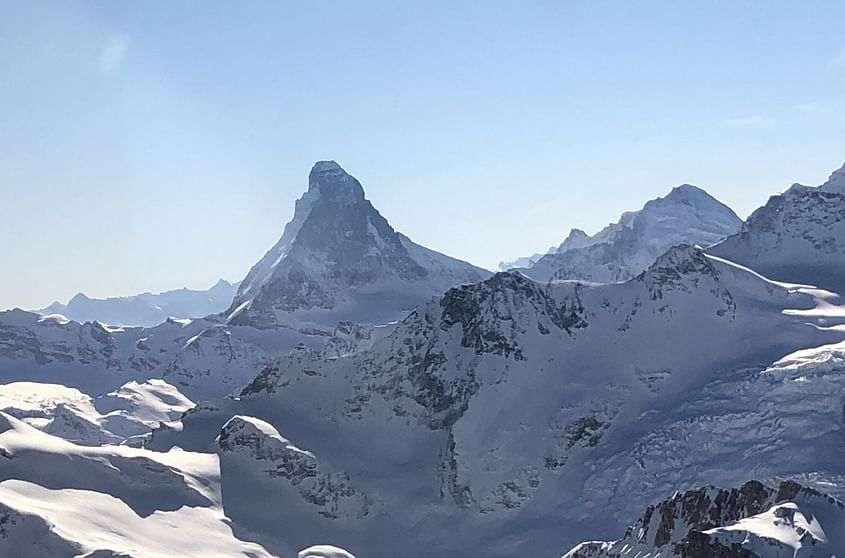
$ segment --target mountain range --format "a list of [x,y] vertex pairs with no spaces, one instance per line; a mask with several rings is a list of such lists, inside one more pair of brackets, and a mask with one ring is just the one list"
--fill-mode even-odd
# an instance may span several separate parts
[[567,237],[557,248],[538,258],[532,256],[529,260],[530,265],[515,268],[536,280],[545,281],[552,279],[573,279],[597,282],[625,281],[634,277],[645,269],[659,256],[672,247],[681,244],[708,246],[739,232],[742,221],[732,210],[699,188],[691,185],[682,185],[673,189],[665,196],[649,201],[640,210],[623,213],[618,222],[610,224],[591,237],[579,229],[572,229]]
[[494,274],[417,245],[393,228],[366,197],[360,183],[333,161],[317,162],[281,238],[241,281],[230,302],[202,317],[166,318],[154,327],[132,327],[17,310],[0,313],[0,537],[0,554],[26,557],[278,556],[308,558],[463,556],[610,558],[658,556],[739,558],[822,557],[845,554],[845,469],[841,466],[845,377],[845,194],[841,169],[819,188],[794,185],[743,220],[698,187],[680,186],[592,236],[574,229],[560,246],[524,267]]
[[157,293],[144,293],[130,296],[101,299],[90,298],[83,293],[78,293],[65,304],[56,302],[36,312],[42,315],[60,315],[77,322],[97,321],[115,326],[140,326],[151,327],[159,324],[170,318],[198,318],[221,312],[230,306],[238,287],[238,283],[232,283],[221,279],[208,290],[193,290],[185,288]]

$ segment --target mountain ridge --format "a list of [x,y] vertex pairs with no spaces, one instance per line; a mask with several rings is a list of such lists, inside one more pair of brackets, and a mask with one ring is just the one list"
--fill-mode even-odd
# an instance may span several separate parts
[[51,315],[58,314],[80,323],[96,321],[116,326],[141,326],[150,327],[160,324],[168,318],[188,319],[199,318],[218,313],[230,305],[239,283],[232,283],[220,278],[213,286],[205,290],[183,288],[164,291],[158,293],[146,292],[135,295],[103,298],[91,298],[80,291],[65,303],[56,302],[35,312],[43,315]]
[[640,210],[624,212],[617,222],[609,224],[591,237],[579,229],[572,229],[557,251],[547,254],[522,271],[536,280],[563,279],[583,280],[597,282],[616,282],[630,279],[648,267],[652,261],[673,246],[682,243],[708,246],[739,230],[741,221],[732,210],[696,186],[685,184],[674,188],[666,195],[646,202]]

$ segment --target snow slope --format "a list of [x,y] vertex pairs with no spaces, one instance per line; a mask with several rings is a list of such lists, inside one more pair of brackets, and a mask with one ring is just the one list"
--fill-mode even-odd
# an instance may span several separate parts
[[208,290],[179,289],[154,294],[149,292],[131,296],[102,299],[90,298],[83,293],[78,293],[65,304],[56,302],[37,312],[43,315],[59,314],[78,322],[97,321],[108,324],[116,325],[152,327],[163,322],[169,317],[180,318],[198,318],[221,312],[229,307],[238,287],[237,283],[232,283],[221,279]]
[[753,212],[737,234],[710,248],[709,253],[742,264],[776,280],[816,285],[829,290],[845,293],[845,194],[841,193],[842,169],[833,174],[829,182],[818,188],[795,185],[782,194],[771,197],[765,205]]
[[688,184],[674,188],[667,196],[648,201],[641,210],[624,213],[618,222],[609,225],[591,237],[579,229],[573,229],[560,247],[520,271],[542,282],[551,279],[577,279],[596,282],[617,282],[632,278],[644,270],[659,256],[674,245],[683,244],[708,246],[736,232],[742,223],[732,210],[699,188]]
[[[400,541],[415,540],[407,556],[438,554],[505,556],[535,553],[549,555],[588,537],[609,537],[644,506],[678,488],[743,482],[750,471],[764,477],[813,472],[826,482],[841,482],[829,437],[841,426],[839,375],[796,384],[765,367],[793,350],[844,339],[843,316],[834,294],[774,283],[750,271],[685,245],[668,251],[637,278],[621,284],[587,285],[574,282],[537,283],[518,273],[501,273],[481,283],[455,288],[419,308],[369,350],[332,358],[305,350],[267,366],[237,398],[213,400],[185,414],[182,430],[156,430],[149,446],[163,451],[175,445],[195,451],[222,451],[223,483],[267,494],[267,501],[232,502],[225,510],[236,524],[249,525],[265,548],[279,548],[279,539],[303,547],[322,534],[343,547],[375,557],[392,556]],[[242,440],[240,451],[218,447],[232,416],[253,417],[268,425]],[[319,482],[319,497],[298,488],[291,471],[307,469],[336,480]],[[289,445],[309,452],[314,457],[295,467],[290,450],[272,450]],[[798,446],[811,449],[804,460],[783,449]],[[263,464],[264,476],[243,465],[249,458]],[[814,428],[792,418],[803,414]]]
[[145,436],[162,423],[175,428],[182,413],[193,407],[194,403],[181,394],[176,388],[161,380],[153,379],[142,384],[130,382],[116,390],[94,398],[75,389],[60,385],[31,382],[16,382],[0,385],[0,410],[13,416],[40,430],[73,442],[86,445],[129,443],[140,444]]
[[240,556],[254,558],[274,556],[258,545],[239,540],[225,520],[222,510],[218,464],[215,456],[173,450],[164,454],[122,446],[86,447],[73,444],[39,431],[4,413],[0,413],[0,528],[0,555],[24,558],[65,558],[69,556],[131,556],[135,558],[160,558],[178,556],[203,558]]

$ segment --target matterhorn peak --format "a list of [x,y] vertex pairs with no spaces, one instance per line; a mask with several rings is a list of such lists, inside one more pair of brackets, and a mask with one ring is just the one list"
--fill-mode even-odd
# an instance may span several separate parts
[[363,203],[365,200],[363,187],[354,177],[350,175],[335,161],[319,161],[313,166],[309,176],[309,186],[308,193],[316,192],[323,196],[331,197],[347,204]]
[[323,161],[318,161],[313,165],[311,173],[327,173],[338,172],[346,174],[344,170],[336,161],[332,160],[321,160]]
[[228,315],[237,323],[268,327],[291,322],[293,312],[310,312],[307,321],[333,325],[340,320],[350,319],[365,322],[399,319],[414,306],[457,284],[479,280],[487,274],[467,263],[452,259],[417,245],[396,231],[366,198],[361,183],[334,161],[318,161],[309,173],[308,190],[296,203],[294,217],[286,226],[280,240],[250,271],[241,284]]

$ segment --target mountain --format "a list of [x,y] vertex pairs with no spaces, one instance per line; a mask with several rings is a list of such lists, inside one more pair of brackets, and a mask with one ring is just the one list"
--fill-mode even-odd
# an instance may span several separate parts
[[840,501],[791,481],[782,481],[775,489],[756,481],[749,481],[737,489],[719,489],[711,486],[675,494],[668,499],[648,507],[640,519],[629,527],[622,538],[612,542],[585,542],[568,552],[563,558],[621,558],[628,555],[686,558],[779,558],[787,556],[799,556],[807,558],[827,558],[845,553],[845,507]]
[[754,211],[742,226],[739,232],[707,250],[712,254],[739,263],[776,280],[815,285],[827,289],[845,293],[845,193],[842,188],[845,183],[845,168],[832,173],[829,181],[817,188],[796,184],[780,195],[772,196],[764,206]]
[[[558,249],[618,273],[619,282],[535,280],[518,271],[488,275],[416,245],[390,227],[367,202],[359,183],[333,163],[318,163],[279,244],[252,269],[228,311],[196,319],[169,318],[155,327],[120,327],[16,310],[0,313],[0,381],[11,382],[0,387],[0,555],[43,557],[278,556],[308,558],[467,556],[554,556],[586,539],[570,557],[663,556],[768,558],[840,555],[845,474],[842,467],[843,397],[845,390],[845,300],[833,291],[770,279],[721,255],[686,243],[670,247],[629,278],[652,239],[671,236],[706,205],[699,190],[683,187],[593,237],[575,229]],[[778,240],[842,238],[834,217],[842,195],[799,185],[783,196],[807,203],[804,225],[797,214]],[[822,276],[836,276],[838,258],[821,258],[825,243],[810,257],[832,264]]]
[[518,268],[525,268],[533,266],[535,263],[548,253],[553,253],[557,251],[557,247],[552,246],[544,253],[536,253],[527,257],[522,257],[509,261],[500,261],[497,267],[497,271],[507,271]]
[[148,293],[131,296],[102,299],[93,299],[80,292],[70,299],[67,304],[56,302],[37,312],[43,315],[61,315],[80,323],[95,321],[118,326],[143,326],[150,327],[160,324],[169,317],[180,318],[197,318],[221,312],[229,307],[239,284],[220,280],[208,290],[177,289],[156,294]]
[[644,270],[659,256],[675,245],[684,244],[707,246],[735,233],[741,227],[741,221],[732,210],[699,188],[688,184],[674,188],[667,196],[648,201],[641,210],[623,213],[618,222],[609,225],[591,237],[579,229],[573,229],[560,247],[520,270],[536,280],[545,281],[552,279],[577,279],[595,282],[616,282],[631,279]]
[[95,320],[80,324],[60,314],[43,316],[18,309],[0,313],[0,381],[40,381],[74,387],[90,395],[98,395],[132,381],[143,382],[151,378],[163,378],[194,401],[224,395],[247,384],[266,363],[301,347],[338,353],[352,352],[384,335],[414,307],[453,286],[490,276],[489,272],[415,244],[405,236],[395,231],[364,196],[361,184],[333,162],[317,162],[310,173],[308,190],[297,202],[293,220],[286,227],[280,241],[249,271],[228,311],[196,319],[168,318],[154,327],[111,326]]
[[823,191],[830,193],[836,193],[845,195],[845,164],[844,166],[833,172],[827,181],[818,188]]
[[415,306],[457,284],[473,282],[489,276],[489,272],[420,246],[396,231],[365,197],[361,184],[333,161],[322,161],[315,164],[309,175],[308,190],[296,203],[294,216],[278,242],[249,272],[239,288],[229,312],[231,323],[265,328],[297,320],[333,326],[340,318],[358,322],[383,323],[401,318]]
[[842,313],[834,294],[775,284],[748,270],[686,245],[670,250],[634,279],[617,284],[538,283],[517,272],[500,273],[482,282],[457,287],[423,305],[366,350],[329,358],[316,351],[302,350],[268,365],[238,396],[201,403],[183,417],[181,427],[156,429],[147,447],[163,452],[173,447],[220,454],[223,485],[265,496],[260,500],[243,496],[223,508],[234,524],[248,528],[265,548],[303,547],[320,538],[375,558],[394,556],[397,543],[412,539],[416,545],[402,550],[409,557],[445,554],[479,556],[549,555],[586,538],[608,537],[624,529],[626,519],[671,490],[710,484],[739,484],[749,473],[763,479],[811,472],[819,484],[840,482],[837,437],[841,427],[841,388],[845,381],[836,346],[776,361],[797,349],[842,341]]

